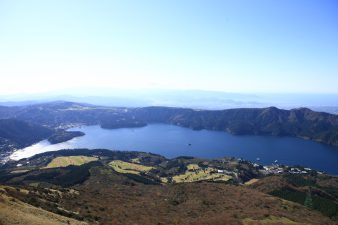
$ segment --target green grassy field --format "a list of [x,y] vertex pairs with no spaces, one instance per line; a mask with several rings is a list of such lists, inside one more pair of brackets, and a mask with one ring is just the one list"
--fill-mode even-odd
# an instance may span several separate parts
[[126,162],[119,160],[115,160],[109,163],[109,164],[116,172],[123,173],[139,174],[142,172],[147,172],[154,168],[152,167],[146,166],[139,164]]
[[99,160],[98,159],[94,157],[82,156],[67,156],[63,157],[58,157],[54,158],[46,167],[43,168],[51,168],[62,167],[66,167],[72,165],[78,166],[90,162],[95,161]]
[[189,164],[185,173],[172,177],[173,181],[177,183],[188,182],[193,182],[205,180],[222,181],[226,181],[230,179],[232,177],[221,173],[217,173],[217,169],[209,167],[204,169],[199,167],[197,164]]

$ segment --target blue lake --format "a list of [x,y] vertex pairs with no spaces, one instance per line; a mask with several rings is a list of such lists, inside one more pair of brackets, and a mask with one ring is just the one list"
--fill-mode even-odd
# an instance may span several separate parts
[[[84,132],[86,135],[63,143],[52,145],[46,140],[29,147],[17,151],[10,157],[13,159],[18,159],[31,156],[42,152],[74,148],[102,148],[116,150],[130,150],[150,152],[162,155],[171,158],[179,156],[192,156],[204,158],[217,158],[227,156],[239,157],[262,164],[270,164],[277,159],[280,164],[291,165],[300,165],[313,168],[319,170],[332,174],[338,174],[338,148],[306,140],[296,138],[288,137],[254,136],[235,136],[225,132],[201,130],[197,131],[172,125],[160,124],[152,124],[141,128],[125,128],[109,130],[103,129],[98,126],[86,126],[79,128],[73,128],[69,130],[78,130]],[[260,161],[255,160],[260,157]]]

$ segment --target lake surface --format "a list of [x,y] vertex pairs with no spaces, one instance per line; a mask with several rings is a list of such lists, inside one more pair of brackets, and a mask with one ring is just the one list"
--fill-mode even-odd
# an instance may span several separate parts
[[[275,160],[282,164],[289,165],[301,165],[324,171],[331,174],[338,174],[338,148],[314,142],[296,138],[288,137],[254,136],[235,136],[225,132],[201,130],[197,131],[172,125],[160,124],[152,124],[141,128],[125,128],[109,130],[100,128],[99,126],[86,126],[79,128],[73,128],[69,130],[78,130],[84,132],[86,136],[78,137],[66,142],[52,145],[46,140],[40,142],[29,147],[17,151],[9,157],[15,160],[32,156],[39,153],[63,149],[82,148],[87,148],[91,149],[100,148],[116,150],[130,150],[150,152],[162,155],[169,158],[180,156],[192,156],[204,158],[217,158],[227,156],[239,157],[262,164],[270,164]],[[255,160],[260,157],[260,161]]]

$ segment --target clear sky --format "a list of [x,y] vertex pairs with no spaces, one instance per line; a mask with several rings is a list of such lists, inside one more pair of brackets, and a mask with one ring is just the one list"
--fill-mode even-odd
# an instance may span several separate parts
[[22,92],[41,92],[60,89],[88,87],[192,89],[213,90],[230,92],[331,93],[338,93],[338,0],[266,0],[229,1],[203,0],[132,1],[126,0],[114,1],[59,0],[55,1],[39,0],[0,0],[0,94],[10,94]]

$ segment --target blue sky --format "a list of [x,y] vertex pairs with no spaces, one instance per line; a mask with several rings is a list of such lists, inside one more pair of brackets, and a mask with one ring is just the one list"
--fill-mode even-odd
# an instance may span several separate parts
[[338,1],[319,0],[247,1],[199,1],[195,0],[163,1],[84,1],[68,1],[0,0],[0,94],[30,93],[73,88],[134,88],[195,89],[231,92],[324,93],[338,93]]

